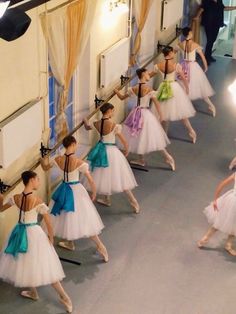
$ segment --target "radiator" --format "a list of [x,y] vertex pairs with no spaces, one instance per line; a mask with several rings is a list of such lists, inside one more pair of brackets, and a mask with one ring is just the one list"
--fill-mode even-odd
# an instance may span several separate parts
[[36,144],[39,143],[42,135],[42,106],[41,101],[39,101],[33,105],[27,105],[7,119],[0,123],[0,168],[6,168],[10,165],[25,153],[25,151],[31,148]]
[[183,10],[184,0],[164,0],[162,3],[162,11],[161,28],[162,30],[166,30],[170,27],[177,24],[182,17],[183,15]]
[[110,48],[103,52],[100,56],[100,88],[110,88],[115,86],[119,82],[120,76],[125,74],[128,69],[129,63],[130,38],[124,38],[118,42]]

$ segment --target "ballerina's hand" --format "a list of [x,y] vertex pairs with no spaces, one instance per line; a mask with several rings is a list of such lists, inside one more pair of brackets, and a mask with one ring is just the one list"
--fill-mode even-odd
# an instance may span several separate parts
[[208,70],[208,67],[205,68],[205,74]]
[[218,211],[217,202],[215,200],[213,203],[214,210],[217,211]]
[[114,89],[114,91],[117,95],[118,91],[119,93],[118,89]]
[[91,200],[94,202],[96,198],[96,192],[93,192],[91,195]]
[[129,151],[127,149],[123,151],[124,156],[127,157],[129,153]]
[[53,234],[49,234],[48,237],[49,240],[52,245],[54,245],[54,239]]

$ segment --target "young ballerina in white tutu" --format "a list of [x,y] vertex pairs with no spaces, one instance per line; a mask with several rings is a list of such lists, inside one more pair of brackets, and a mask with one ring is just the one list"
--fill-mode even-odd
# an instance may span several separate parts
[[[227,241],[225,245],[225,248],[231,255],[236,256],[236,250],[232,246],[234,238],[236,235],[236,173],[234,173],[219,184],[216,190],[215,197],[214,201],[209,206],[205,208],[204,212],[211,227],[203,237],[198,243],[198,247],[201,248],[205,246],[209,240],[215,233],[218,230],[228,235]],[[232,183],[234,182],[234,187],[230,190],[221,196],[220,194],[224,187]]]
[[[58,237],[66,240],[59,242],[59,246],[60,246],[69,250],[75,250],[74,240],[77,240],[81,238],[89,238],[97,244],[97,250],[103,258],[105,262],[108,262],[108,254],[106,248],[98,236],[104,227],[101,219],[92,201],[94,201],[96,197],[96,189],[94,181],[91,176],[89,170],[89,165],[82,160],[76,157],[75,153],[77,149],[77,140],[72,136],[68,136],[63,139],[63,146],[66,148],[64,156],[57,156],[54,162],[63,174],[63,182],[60,184],[52,195],[52,199],[50,203],[51,213],[51,217],[54,233]],[[83,173],[86,177],[91,187],[92,193],[91,199],[86,190],[79,180],[79,173]],[[46,172],[48,170],[54,165],[49,163],[48,157],[41,160],[41,165]]]
[[[19,219],[18,223],[14,228],[4,248],[0,254],[0,278],[3,280],[12,284],[16,287],[26,287],[30,289],[21,292],[21,296],[35,300],[39,298],[36,287],[51,284],[58,294],[61,302],[70,314],[72,311],[72,303],[69,297],[64,290],[60,282],[65,276],[59,259],[53,245],[53,233],[48,212],[49,209],[40,198],[32,193],[39,188],[39,179],[36,173],[31,171],[27,171],[22,174],[22,179],[25,186],[24,191],[20,194],[14,195],[7,203],[3,205],[3,197],[0,193],[0,212],[3,212],[15,204],[19,210]],[[48,237],[38,223],[38,214],[42,215],[48,231]]]
[[[153,72],[150,73],[151,77],[160,72],[163,78],[163,81],[160,86],[158,90],[157,98],[160,102],[163,119],[163,126],[166,131],[168,130],[168,121],[177,121],[181,120],[185,127],[187,128],[189,136],[194,144],[197,138],[196,132],[195,132],[190,123],[189,118],[195,116],[195,110],[188,96],[189,88],[180,64],[174,62],[174,51],[172,47],[168,46],[161,51],[164,55],[165,59],[164,61],[160,63],[155,65]],[[177,75],[182,79],[185,88],[185,92],[182,87],[176,80]]]
[[[166,149],[166,147],[170,142],[160,122],[163,116],[160,107],[160,105],[156,98],[156,92],[153,90],[146,84],[150,79],[149,73],[146,69],[142,68],[136,71],[140,81],[140,83],[133,87],[129,88],[127,93],[123,95],[116,88],[115,92],[120,99],[123,100],[129,97],[133,97],[137,98],[137,105],[130,113],[124,122],[123,133],[129,145],[129,151],[139,155],[139,160],[130,162],[144,166],[145,164],[145,154],[155,151],[160,151],[164,157],[167,164],[170,165],[172,170],[175,171],[175,162],[173,158]],[[160,121],[155,116],[150,109],[150,102],[153,101],[158,113]]]
[[[127,194],[130,203],[133,208],[135,213],[139,213],[140,209],[139,205],[131,190],[137,186],[137,183],[130,167],[125,157],[128,155],[128,145],[124,137],[121,133],[122,129],[121,125],[114,123],[111,119],[114,113],[114,107],[111,103],[106,103],[99,109],[102,113],[102,119],[94,123],[93,125],[95,129],[100,135],[100,140],[88,155],[88,159],[90,162],[90,166],[92,170],[91,174],[95,182],[98,194],[105,196],[106,197],[97,199],[98,202],[107,206],[111,206],[111,201],[110,197],[112,194],[124,192]],[[120,140],[124,147],[124,153],[123,155],[116,145],[116,137]],[[89,130],[93,129],[85,118],[84,122],[85,128]]]
[[214,118],[216,114],[216,108],[211,101],[209,97],[210,97],[215,93],[211,86],[205,74],[202,69],[196,61],[196,54],[199,54],[202,60],[204,67],[204,71],[206,72],[208,68],[207,62],[201,47],[197,43],[193,41],[193,35],[191,30],[189,27],[185,27],[182,31],[183,37],[184,35],[185,40],[179,43],[178,46],[182,53],[184,59],[181,65],[183,69],[185,76],[189,83],[189,96],[191,100],[203,99],[208,105],[208,109],[212,114]]

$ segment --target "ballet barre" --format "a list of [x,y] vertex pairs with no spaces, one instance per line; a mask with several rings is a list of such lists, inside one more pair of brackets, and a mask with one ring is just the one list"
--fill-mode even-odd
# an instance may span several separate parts
[[[100,109],[105,103],[110,101],[116,94],[112,92],[103,100],[104,101],[99,103],[97,107],[87,116],[87,120],[91,119]],[[17,186],[17,185],[21,183],[21,178],[18,178],[15,182],[4,191],[3,190],[4,195],[5,193],[7,194],[14,190]],[[58,141],[58,143],[52,148],[47,148],[51,150],[46,152],[48,153],[44,156],[48,155],[49,156],[56,152],[58,148],[62,145],[62,139]],[[118,86],[118,90],[122,89],[129,84],[129,82],[133,80],[136,76],[136,74],[134,74],[134,75],[126,79],[123,85]],[[144,67],[144,68],[151,64],[159,55],[160,53],[158,50],[157,53],[152,57],[144,64],[141,66]],[[75,133],[83,126],[84,122],[82,120],[72,131],[67,134],[68,135],[72,135]],[[39,160],[32,166],[31,166],[29,170],[33,171],[38,167],[40,166],[40,160]],[[178,37],[177,33],[176,31],[175,37],[166,45],[171,45]],[[159,45],[161,45],[160,42]],[[98,100],[100,100],[99,97]],[[176,29],[177,31],[177,26]]]

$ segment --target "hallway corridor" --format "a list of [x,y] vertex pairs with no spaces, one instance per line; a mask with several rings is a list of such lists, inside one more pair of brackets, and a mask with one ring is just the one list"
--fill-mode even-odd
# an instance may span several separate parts
[[[227,58],[217,58],[217,62],[210,67],[208,75],[217,94],[212,98],[217,107],[217,115],[215,119],[206,114],[206,106],[201,102],[194,103],[198,112],[196,117],[192,119],[193,127],[197,130],[198,138],[196,145],[191,144],[181,123],[172,123],[170,129],[170,137],[172,144],[169,150],[175,156],[177,169],[176,173],[167,170],[159,154],[153,153],[148,160],[149,172],[134,171],[139,185],[135,192],[142,208],[140,215],[130,214],[131,210],[124,195],[114,195],[112,208],[97,206],[106,227],[102,235],[110,254],[109,264],[100,263],[100,258],[93,255],[95,249],[91,248],[89,240],[77,241],[77,251],[70,253],[57,249],[60,256],[76,259],[82,262],[82,266],[62,263],[67,276],[63,284],[74,302],[74,314],[236,314],[235,292],[236,288],[236,257],[232,257],[224,251],[223,244],[224,235],[219,234],[211,240],[207,249],[198,250],[196,243],[206,230],[208,225],[202,210],[213,198],[216,185],[231,172],[228,169],[229,162],[236,154],[236,108],[227,89],[228,85],[235,79],[236,63]],[[42,297],[37,303],[17,297],[19,290],[0,281],[0,314],[62,314],[54,293],[49,286],[38,291]],[[173,139],[171,135],[175,129],[179,139]]]

